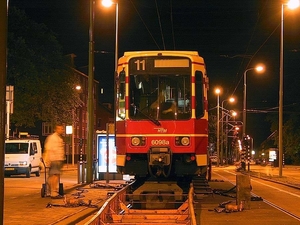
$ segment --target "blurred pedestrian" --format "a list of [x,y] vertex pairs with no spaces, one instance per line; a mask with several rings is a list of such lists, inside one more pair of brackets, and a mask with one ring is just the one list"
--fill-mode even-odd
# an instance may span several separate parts
[[64,133],[64,127],[59,124],[55,126],[55,128],[54,133],[48,136],[46,139],[44,147],[45,151],[45,157],[44,161],[45,161],[47,167],[49,167],[49,176],[47,181],[49,189],[50,189],[50,194],[51,198],[61,198],[64,196],[59,195],[59,185],[61,172],[65,158],[64,142],[62,138],[62,134]]

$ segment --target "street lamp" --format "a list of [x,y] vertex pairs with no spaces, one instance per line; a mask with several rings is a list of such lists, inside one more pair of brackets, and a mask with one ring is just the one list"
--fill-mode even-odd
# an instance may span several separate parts
[[262,65],[258,65],[258,66],[245,70],[244,75],[244,88],[243,105],[243,136],[247,135],[246,134],[246,89],[247,91],[246,86],[246,76],[248,71],[255,70],[259,73],[265,72],[264,71],[264,67]]
[[[233,103],[235,100],[235,98],[231,97],[228,99],[226,99],[222,101],[221,106],[221,113],[222,111],[221,116],[221,152],[220,150],[221,157],[220,155],[221,161],[221,165],[223,165],[223,147],[224,141],[223,128],[224,124],[223,126],[224,116],[224,111],[225,109],[223,105],[225,101],[230,101],[228,102]],[[226,148],[225,146],[226,150],[225,157],[227,163],[227,140],[225,137],[226,143]],[[226,123],[225,123],[227,126],[228,117],[228,113],[226,113]]]
[[220,151],[220,124],[219,125],[220,115],[219,111],[220,105],[220,94],[221,90],[218,88],[214,90],[217,95],[217,167],[219,167]]
[[[278,132],[279,136],[278,138],[279,162],[279,175],[281,178],[282,174],[282,170],[283,154],[283,61],[284,57],[283,52],[283,43],[284,35],[283,37],[284,11],[284,4],[282,4],[281,9],[281,27],[280,46],[280,75],[279,94],[279,125]],[[287,4],[288,8],[293,9],[299,7],[299,0],[290,0]]]
[[81,86],[80,85],[76,85],[75,89],[78,91],[81,91]]

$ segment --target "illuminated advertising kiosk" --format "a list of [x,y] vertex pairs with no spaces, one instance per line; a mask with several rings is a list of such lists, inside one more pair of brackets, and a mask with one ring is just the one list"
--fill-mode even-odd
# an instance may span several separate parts
[[[114,135],[108,135],[105,133],[101,133],[97,134],[97,150],[98,168],[98,172],[100,176],[99,179],[104,179],[107,172],[112,175],[108,176],[112,179],[117,179],[116,175],[117,173],[116,158],[115,139]],[[107,158],[109,159],[108,164],[107,166]],[[107,143],[107,139],[108,141],[108,146]],[[107,157],[107,153],[108,151],[108,155]]]

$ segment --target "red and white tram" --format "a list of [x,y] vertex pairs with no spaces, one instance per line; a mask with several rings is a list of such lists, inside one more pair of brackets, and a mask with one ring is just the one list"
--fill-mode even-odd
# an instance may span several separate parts
[[208,159],[207,149],[208,143],[208,105],[207,101],[208,81],[204,60],[195,51],[141,51],[139,52],[127,52],[118,60],[118,74],[116,80],[116,139],[117,167],[119,172],[142,177],[146,176],[167,177],[180,177],[188,175],[202,175],[207,173]]

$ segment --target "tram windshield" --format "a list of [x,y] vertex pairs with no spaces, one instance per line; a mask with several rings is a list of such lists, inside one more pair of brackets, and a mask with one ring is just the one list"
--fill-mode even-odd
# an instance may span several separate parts
[[191,97],[191,83],[189,74],[147,74],[130,74],[129,79],[129,97],[131,106],[130,108],[129,115],[132,120],[154,119],[157,120],[182,120],[189,119],[191,115],[190,101]]

